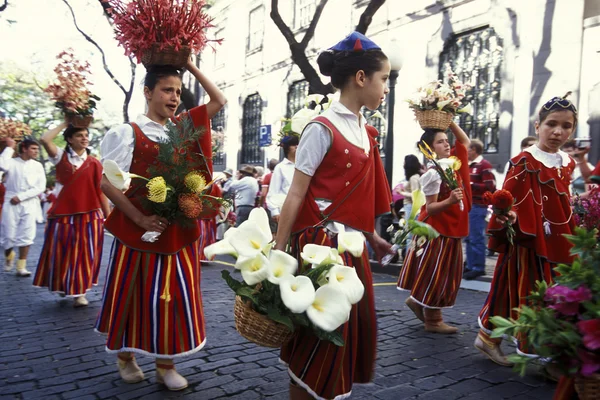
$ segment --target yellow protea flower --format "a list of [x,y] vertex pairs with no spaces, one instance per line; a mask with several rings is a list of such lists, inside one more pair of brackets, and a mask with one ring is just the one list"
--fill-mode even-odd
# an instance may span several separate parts
[[148,182],[146,186],[148,189],[148,193],[147,198],[151,201],[157,203],[164,203],[166,199],[168,188],[165,181],[163,177],[160,176],[153,178]]
[[462,163],[456,156],[452,156],[448,158],[453,161],[452,168],[455,172],[456,171],[460,170]]
[[189,190],[194,193],[200,193],[206,188],[207,184],[205,179],[200,172],[196,171],[191,171],[186,175],[184,179],[184,183]]
[[436,159],[437,156],[435,152],[430,148],[426,142],[422,141],[420,141],[418,145],[419,148],[426,158],[431,160]]

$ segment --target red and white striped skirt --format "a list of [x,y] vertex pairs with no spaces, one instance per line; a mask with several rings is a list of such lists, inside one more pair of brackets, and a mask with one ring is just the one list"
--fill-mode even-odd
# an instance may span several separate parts
[[97,210],[88,213],[63,216],[49,219],[45,230],[45,238],[44,243],[33,282],[33,286],[48,287],[50,291],[64,294],[68,296],[80,296],[85,294],[92,286],[97,284],[101,264],[104,234],[103,227],[103,216],[101,211]]
[[162,358],[172,358],[184,356],[197,352],[204,346],[206,337],[205,325],[200,287],[201,275],[197,240],[175,254],[169,255],[141,252],[127,247],[115,238],[111,252],[101,309],[96,322],[97,331],[108,334],[106,348],[109,353],[124,352],[132,352]]
[[210,219],[202,219],[198,221],[201,233],[199,241],[199,249],[198,253],[201,261],[209,261],[207,257],[204,254],[204,248],[216,242],[216,232],[217,226],[215,217]]

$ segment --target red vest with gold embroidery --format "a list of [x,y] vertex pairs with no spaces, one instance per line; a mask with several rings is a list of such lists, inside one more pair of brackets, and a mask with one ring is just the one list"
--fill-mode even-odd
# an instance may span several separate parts
[[[109,231],[120,241],[128,247],[140,251],[164,254],[175,254],[184,247],[196,241],[200,236],[200,230],[197,223],[192,223],[185,227],[177,223],[170,224],[162,233],[156,242],[150,243],[140,240],[145,230],[137,225],[120,210],[115,208],[105,222],[105,228]],[[133,128],[135,137],[135,144],[130,172],[141,176],[148,177],[148,169],[151,164],[155,164],[158,153],[158,143],[151,141],[136,124],[131,124]],[[189,113],[196,127],[204,127],[205,131],[193,149],[187,153],[204,155],[206,162],[201,169],[208,183],[211,179],[212,169],[212,162],[209,157],[211,149],[210,128],[205,106],[193,108]],[[146,182],[135,178],[125,194],[134,206],[145,215],[152,215],[142,207],[142,199],[147,195]],[[213,218],[219,210],[211,210],[202,215],[202,218]]]
[[[376,138],[378,134],[376,128],[367,125],[367,129],[371,148],[368,156],[363,149],[349,142],[327,118],[320,116],[315,118],[313,122],[320,123],[329,129],[332,139],[330,148],[312,178],[304,200],[293,228],[293,232],[298,232],[310,227],[333,221],[339,222],[354,229],[369,233],[374,231],[375,218],[391,210],[391,193],[380,158]],[[327,209],[320,211],[315,200],[327,200],[333,202]]]
[[77,169],[68,159],[67,151],[65,151],[59,162],[56,166],[56,180],[63,186],[57,198],[48,212],[48,217],[51,218],[64,215],[70,215],[86,213],[97,210],[101,208],[100,196],[101,196],[100,184],[102,175],[102,164],[95,158],[89,155],[81,166]]

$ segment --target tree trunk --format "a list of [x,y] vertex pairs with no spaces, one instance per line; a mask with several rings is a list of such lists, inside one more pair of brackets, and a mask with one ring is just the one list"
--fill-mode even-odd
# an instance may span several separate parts
[[355,29],[357,31],[365,35],[371,23],[374,15],[385,2],[387,0],[371,0],[367,7],[361,15],[359,22]]

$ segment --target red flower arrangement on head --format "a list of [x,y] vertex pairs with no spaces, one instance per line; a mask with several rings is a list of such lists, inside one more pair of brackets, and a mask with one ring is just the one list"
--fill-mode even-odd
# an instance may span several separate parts
[[[511,210],[515,200],[512,194],[508,190],[502,189],[503,190],[498,190],[494,193],[486,192],[483,197],[484,203],[492,206],[494,214],[497,215],[507,216]],[[514,229],[511,222],[507,220],[505,223],[507,230],[507,237],[511,245],[513,244],[513,240],[515,233]]]
[[206,36],[206,29],[213,27],[211,17],[202,11],[206,4],[205,0],[135,0],[127,2],[122,0],[101,0],[110,6],[107,11],[114,21],[116,37],[120,45],[124,47],[126,55],[134,55],[139,63],[146,52],[150,51],[153,45],[157,44],[160,50],[171,49],[178,51],[187,45],[195,55],[199,52],[210,42],[220,43],[222,40],[209,40]]
[[18,141],[22,140],[24,136],[31,135],[32,132],[30,127],[26,124],[20,121],[2,118],[0,118],[0,138],[10,138],[14,139]]

